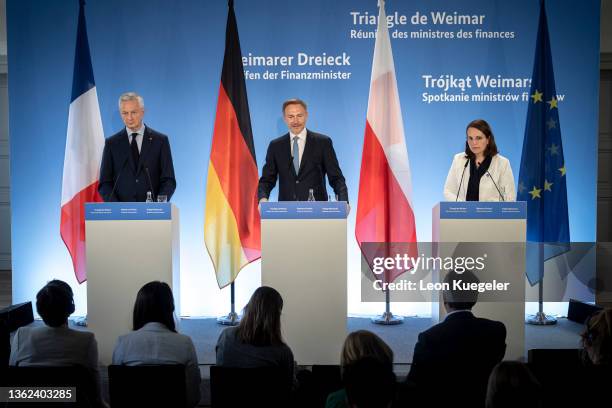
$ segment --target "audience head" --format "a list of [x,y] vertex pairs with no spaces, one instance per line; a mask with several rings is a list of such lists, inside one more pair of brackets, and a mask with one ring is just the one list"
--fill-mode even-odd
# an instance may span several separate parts
[[502,361],[495,366],[490,375],[488,383],[486,401],[486,408],[512,408],[517,407],[534,408],[538,408],[542,406],[542,389],[540,384],[528,368],[526,364],[516,361]]
[[144,285],[138,292],[134,306],[133,317],[133,330],[138,330],[148,323],[153,322],[157,322],[163,324],[171,331],[176,332],[176,328],[173,313],[175,309],[172,291],[166,282],[153,281]]
[[595,365],[610,365],[612,361],[612,309],[605,309],[597,313],[588,319],[585,323],[585,329],[581,335],[582,339],[582,343],[585,352],[591,362]]
[[443,293],[444,305],[448,313],[455,310],[471,310],[477,301],[478,294],[477,290],[464,290],[455,288],[455,282],[460,285],[475,283],[479,283],[478,279],[471,271],[467,270],[462,273],[458,273],[454,271],[449,271],[445,277],[443,282],[449,285],[449,290],[444,290]]
[[281,314],[283,306],[283,300],[279,292],[270,287],[263,286],[256,289],[244,309],[242,318],[237,333],[239,339],[244,343],[259,346],[264,346],[279,345],[284,343],[281,334]]
[[66,324],[69,316],[74,312],[75,308],[73,297],[73,292],[68,284],[60,280],[52,280],[45,285],[38,293],[36,299],[36,306],[38,313],[46,324],[51,327],[59,327]]
[[396,378],[392,369],[392,365],[388,364],[373,357],[365,357],[351,363],[344,367],[343,380],[347,395],[349,407],[354,408],[386,408],[390,406],[395,394],[395,386]]
[[389,346],[377,335],[367,330],[359,330],[349,334],[346,339],[343,346],[341,358],[341,366],[344,367],[366,357],[370,357],[389,365],[392,366],[393,362],[393,352]]

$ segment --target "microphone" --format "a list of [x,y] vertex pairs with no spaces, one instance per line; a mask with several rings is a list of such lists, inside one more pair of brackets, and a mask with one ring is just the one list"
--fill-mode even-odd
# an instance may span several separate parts
[[488,168],[486,172],[486,173],[493,183],[500,196],[501,200],[505,202],[505,199],[500,190],[495,182],[494,178],[492,176],[488,170]]
[[462,182],[464,178],[465,171],[469,162],[469,158],[467,158],[466,162],[465,162],[459,187],[457,193],[455,202],[456,201],[458,201],[458,198],[462,184]]
[[152,197],[153,201],[156,201],[156,196],[153,189],[151,180],[150,173],[148,167],[149,166],[144,166],[148,181],[150,190],[152,193]]
[[129,156],[126,156],[122,165],[115,181],[110,195],[109,198],[112,202],[113,198],[113,196],[115,193],[118,183],[120,177],[123,171],[128,160]]

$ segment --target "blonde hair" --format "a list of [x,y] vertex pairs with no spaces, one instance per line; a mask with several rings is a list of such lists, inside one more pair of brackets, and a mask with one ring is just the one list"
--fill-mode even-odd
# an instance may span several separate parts
[[295,104],[300,105],[304,108],[305,111],[307,111],[307,106],[306,102],[298,98],[293,98],[287,100],[283,102],[282,109],[283,114],[284,114],[287,106]]
[[341,356],[341,366],[344,367],[366,357],[371,357],[383,363],[393,365],[393,352],[389,346],[377,335],[367,330],[359,330],[349,334],[345,340]]
[[582,339],[582,344],[593,364],[608,364],[612,363],[612,309],[605,309],[590,317],[585,323],[585,329],[581,335]]

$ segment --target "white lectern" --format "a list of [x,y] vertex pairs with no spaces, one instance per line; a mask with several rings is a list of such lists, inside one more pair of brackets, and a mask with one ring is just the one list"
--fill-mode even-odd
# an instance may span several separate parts
[[347,310],[347,271],[346,202],[279,202],[261,204],[262,272],[262,285],[270,286],[278,290],[284,299],[282,318],[283,337],[292,349],[296,360],[301,365],[324,364],[338,364],[343,342],[346,336]]
[[179,316],[179,216],[178,209],[170,203],[91,203],[85,205],[86,215],[87,292],[88,328],[94,332],[98,343],[99,359],[103,364],[111,364],[112,352],[118,336],[132,331],[132,314],[137,292],[145,283],[156,280],[168,283],[173,291],[177,316]]
[[[433,208],[433,220],[432,241],[442,243],[526,243],[526,202],[441,202]],[[525,327],[525,305],[524,298],[511,301],[491,301],[477,303],[473,310],[476,316],[502,321],[506,327],[507,331],[505,359],[516,359],[525,357],[524,343]],[[524,275],[525,255],[524,246],[519,250],[513,252],[511,262],[500,262],[509,258],[505,256],[490,256],[487,267],[515,275],[509,279],[519,281],[524,286]],[[443,302],[434,303],[433,316],[442,319],[445,314]],[[503,251],[510,246],[499,245],[498,250]],[[443,245],[448,252],[453,246]],[[444,256],[451,254],[440,254]]]

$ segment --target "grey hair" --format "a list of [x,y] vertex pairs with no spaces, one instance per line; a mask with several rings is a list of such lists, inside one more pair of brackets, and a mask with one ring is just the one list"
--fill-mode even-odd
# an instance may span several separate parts
[[134,92],[127,92],[122,94],[119,98],[118,103],[119,109],[121,109],[121,104],[124,102],[130,101],[137,100],[140,108],[144,108],[144,100],[141,96]]

